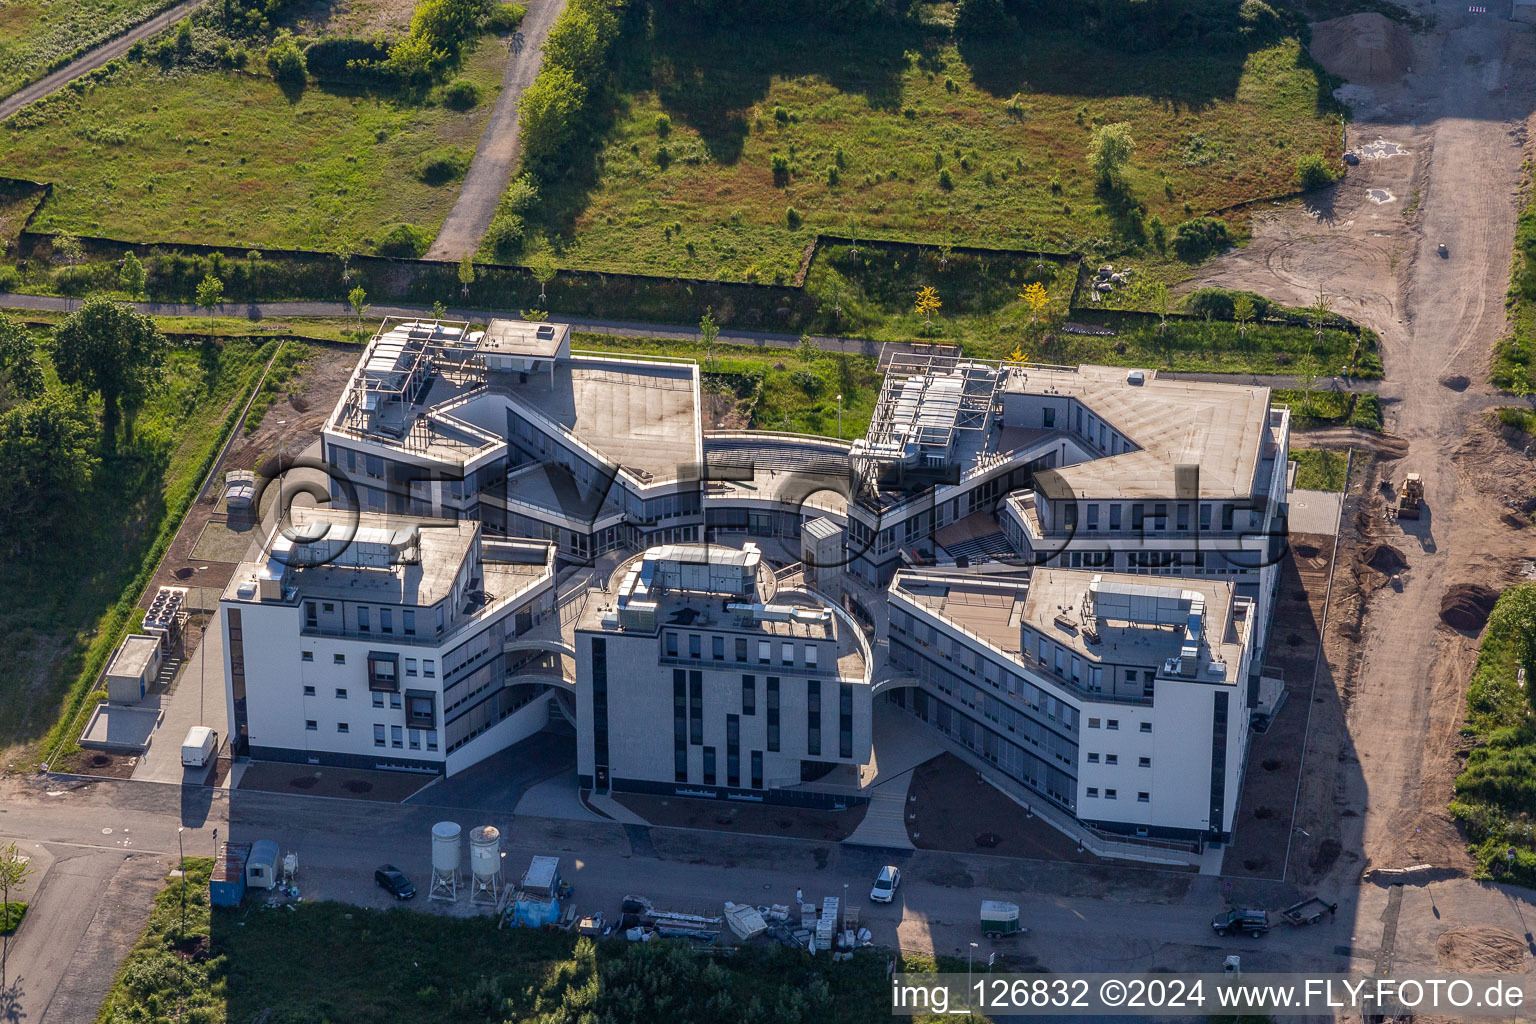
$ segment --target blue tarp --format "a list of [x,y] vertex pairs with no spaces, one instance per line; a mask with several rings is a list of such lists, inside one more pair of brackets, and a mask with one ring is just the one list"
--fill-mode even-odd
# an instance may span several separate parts
[[544,925],[558,922],[560,915],[560,908],[558,900],[541,901],[527,900],[520,900],[515,903],[512,922],[515,927],[540,927]]

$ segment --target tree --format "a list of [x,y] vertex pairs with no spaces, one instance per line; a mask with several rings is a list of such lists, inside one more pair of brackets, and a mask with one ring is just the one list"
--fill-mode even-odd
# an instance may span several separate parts
[[1150,309],[1158,314],[1159,318],[1158,330],[1160,335],[1166,332],[1167,324],[1167,315],[1170,309],[1171,300],[1166,284],[1159,282],[1154,282],[1147,285],[1144,290],[1146,301]]
[[1332,305],[1330,299],[1320,288],[1312,304],[1305,309],[1314,331],[1316,343],[1321,344],[1324,329],[1327,325],[1332,314]]
[[1049,302],[1049,298],[1047,290],[1041,282],[1032,282],[1022,289],[1018,297],[1023,299],[1030,313],[1030,321],[1032,325],[1037,320],[1041,312]]
[[119,274],[119,283],[123,290],[131,298],[136,298],[144,292],[146,277],[144,267],[131,249],[123,259]]
[[307,68],[304,54],[288,30],[281,30],[275,38],[273,45],[267,50],[266,61],[269,72],[275,80],[284,85],[292,87],[303,87],[307,78]]
[[1091,166],[1104,183],[1112,183],[1118,179],[1121,170],[1135,148],[1135,142],[1130,132],[1130,124],[1124,121],[1101,126],[1092,133],[1087,154]]
[[991,38],[1012,32],[1017,28],[1017,24],[1008,14],[1001,0],[960,0],[955,9],[954,28],[956,35],[963,38],[972,37],[980,39]]
[[938,263],[940,271],[947,271],[953,252],[953,244],[947,242],[940,245],[938,251]]
[[99,461],[94,448],[94,426],[85,408],[69,395],[52,393],[0,415],[0,534],[13,552],[46,535],[46,530],[72,509],[75,500],[85,493]]
[[719,328],[712,316],[712,307],[707,307],[705,314],[701,318],[699,323],[700,339],[706,355],[706,365],[712,363],[713,349],[719,334]]
[[557,266],[552,252],[546,243],[528,257],[528,268],[540,285],[540,302],[541,306],[546,304],[546,284],[557,275]]
[[20,402],[38,397],[44,391],[45,381],[42,364],[38,357],[36,345],[24,324],[8,315],[0,312],[0,410],[8,409]]
[[803,333],[797,344],[797,353],[801,361],[807,363],[813,360],[819,351],[819,347],[813,337],[808,333]]
[[473,262],[473,253],[466,252],[459,265],[457,275],[461,288],[461,294],[467,297],[469,288],[475,277]]
[[367,312],[366,292],[361,284],[352,288],[348,295],[348,300],[360,324],[361,320]]
[[215,308],[221,304],[223,299],[223,282],[210,272],[199,284],[196,291],[196,298],[198,305],[208,310],[210,315],[210,334],[213,330]]
[[1255,306],[1251,298],[1247,294],[1240,293],[1233,297],[1233,316],[1238,326],[1239,336],[1246,340],[1247,323],[1255,317]]
[[[28,859],[20,854],[14,842],[0,852],[0,907],[9,903],[11,891],[22,886],[32,871]],[[9,938],[7,933],[0,948],[0,989],[6,986],[5,966],[7,962]]]
[[138,314],[127,304],[115,302],[101,295],[92,295],[75,311],[58,324],[53,337],[53,360],[61,381],[100,395],[103,407],[102,436],[109,451],[115,447],[119,420],[125,415],[129,418],[161,383],[168,344],[149,317]]
[[1319,373],[1319,365],[1317,359],[1310,354],[1305,354],[1298,360],[1295,373],[1296,381],[1301,392],[1300,409],[1303,416],[1311,416],[1313,407],[1313,389],[1318,379]]
[[914,310],[920,315],[924,316],[926,324],[931,327],[933,314],[941,307],[942,303],[935,288],[930,286],[925,286],[919,290]]
[[446,306],[440,301],[434,301],[432,308],[433,318],[437,321],[443,320],[446,316]]

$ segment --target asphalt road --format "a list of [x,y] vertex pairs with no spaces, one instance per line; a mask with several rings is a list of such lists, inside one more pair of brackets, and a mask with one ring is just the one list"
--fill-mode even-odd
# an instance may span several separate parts
[[4,120],[30,104],[60,89],[71,81],[104,65],[109,61],[125,54],[134,43],[163,31],[199,6],[204,0],[185,0],[87,52],[63,67],[0,101],[0,121]]

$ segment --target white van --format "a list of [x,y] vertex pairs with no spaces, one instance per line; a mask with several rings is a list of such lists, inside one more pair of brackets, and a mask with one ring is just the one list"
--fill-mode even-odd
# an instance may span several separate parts
[[199,725],[190,728],[182,746],[182,762],[185,767],[198,768],[205,767],[218,750],[218,734],[208,727]]

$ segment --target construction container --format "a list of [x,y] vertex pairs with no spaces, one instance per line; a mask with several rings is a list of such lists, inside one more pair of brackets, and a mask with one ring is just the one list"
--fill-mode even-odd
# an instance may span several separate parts
[[210,879],[210,905],[221,907],[237,907],[240,903],[246,891],[246,865],[251,853],[251,844],[234,844],[226,842],[221,844]]

